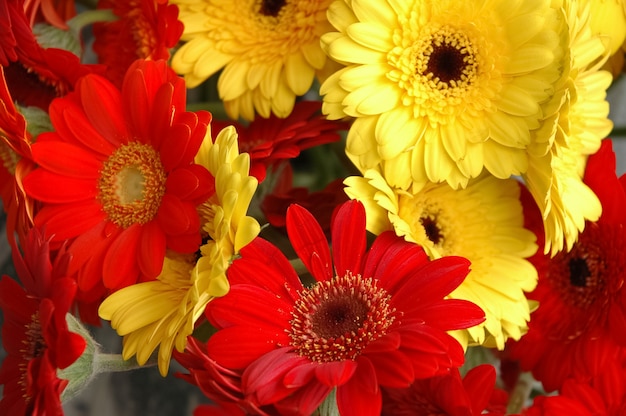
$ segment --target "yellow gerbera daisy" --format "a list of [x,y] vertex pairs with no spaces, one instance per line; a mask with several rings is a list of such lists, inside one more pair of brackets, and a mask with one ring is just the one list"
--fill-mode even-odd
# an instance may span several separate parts
[[465,189],[455,190],[445,183],[425,185],[419,192],[408,192],[391,187],[378,170],[365,171],[364,177],[350,177],[346,179],[346,192],[351,198],[360,200],[365,206],[367,214],[367,229],[376,234],[392,229],[399,235],[422,246],[432,259],[455,254],[471,260],[471,271],[462,285],[451,294],[452,298],[465,299],[473,302],[482,308],[487,316],[483,324],[469,329],[458,337],[462,345],[479,344],[502,349],[508,337],[517,340],[525,333],[530,315],[530,307],[524,292],[533,291],[537,281],[537,271],[527,259],[537,251],[534,234],[524,228],[519,183],[513,179],[502,180],[486,174],[472,180]]
[[186,346],[187,338],[193,331],[195,322],[200,318],[208,302],[213,298],[225,295],[229,289],[226,273],[229,265],[240,250],[258,235],[260,227],[256,220],[245,215],[257,186],[257,180],[249,175],[249,155],[245,153],[239,155],[235,128],[229,127],[219,133],[214,144],[209,136],[205,139],[195,162],[205,166],[215,176],[215,194],[200,208],[204,222],[203,228],[209,241],[200,248],[200,258],[169,253],[165,261],[163,269],[157,280],[128,286],[112,294],[100,305],[99,314],[103,319],[110,320],[113,328],[123,337],[123,358],[128,359],[135,355],[139,364],[144,364],[159,345],[158,362],[160,373],[165,376],[168,370],[173,347],[182,352]]
[[172,68],[184,76],[189,87],[195,87],[210,76],[223,68],[218,81],[218,91],[230,117],[236,119],[240,116],[251,121],[257,111],[263,118],[268,118],[271,112],[280,117],[286,117],[292,112],[296,96],[302,95],[310,89],[316,74],[321,78],[333,71],[336,65],[326,57],[320,46],[320,35],[332,29],[325,15],[331,0],[172,0],[180,9],[179,19],[186,25],[181,39],[188,41],[173,55]]
[[533,142],[529,148],[529,168],[522,176],[542,212],[546,237],[545,253],[551,251],[552,256],[564,248],[571,249],[585,225],[585,220],[596,221],[601,213],[601,204],[593,192],[582,182],[587,156],[594,153],[599,149],[601,142],[611,131],[613,125],[608,117],[609,105],[606,99],[606,92],[612,81],[612,77],[609,72],[600,70],[608,53],[599,35],[592,34],[589,24],[589,7],[578,7],[579,3],[568,0],[563,5],[569,28],[569,52],[565,59],[568,70],[556,85],[556,93],[547,108],[554,108],[553,113],[548,115],[541,128],[533,132]]
[[495,176],[506,179],[527,169],[526,147],[531,141],[530,130],[537,128],[543,115],[542,107],[552,96],[552,84],[560,77],[562,48],[559,33],[564,31],[561,17],[549,0],[418,0],[409,1],[375,0],[338,0],[329,7],[329,20],[338,31],[322,35],[322,45],[330,57],[347,66],[323,82],[321,92],[324,96],[324,112],[334,119],[350,116],[356,118],[347,138],[347,153],[361,171],[375,166],[399,163],[412,173],[393,179],[393,185],[406,189],[413,180],[419,183],[446,181],[455,188],[465,186],[470,178],[477,177],[485,167]]

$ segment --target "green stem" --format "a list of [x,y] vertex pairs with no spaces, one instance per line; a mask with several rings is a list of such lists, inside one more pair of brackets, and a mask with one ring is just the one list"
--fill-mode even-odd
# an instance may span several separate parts
[[309,273],[308,269],[306,267],[300,258],[295,258],[290,260],[290,263],[296,272],[299,276]]
[[121,372],[133,370],[143,367],[152,366],[156,365],[157,363],[156,357],[150,359],[143,365],[139,364],[134,357],[128,360],[124,360],[121,354],[104,354],[100,353],[95,355],[94,360],[94,367],[97,373],[117,372]]
[[109,22],[113,21],[118,20],[118,16],[114,14],[111,9],[98,9],[94,10],[90,10],[79,13],[74,17],[67,22],[68,25],[73,32],[77,34],[80,33],[83,28],[91,24],[101,22]]
[[507,409],[507,414],[519,414],[528,400],[533,389],[534,379],[530,373],[526,372],[521,374],[511,394]]

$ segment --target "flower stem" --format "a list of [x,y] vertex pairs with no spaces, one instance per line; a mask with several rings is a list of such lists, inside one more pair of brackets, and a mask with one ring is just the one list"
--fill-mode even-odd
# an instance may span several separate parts
[[118,16],[115,15],[111,9],[99,9],[95,10],[90,10],[79,13],[67,22],[68,25],[71,29],[76,34],[80,33],[83,28],[91,24],[99,22],[108,22],[117,20]]
[[104,354],[100,353],[95,356],[94,361],[94,366],[97,373],[116,372],[120,372],[127,371],[149,366],[153,366],[157,364],[156,357],[149,359],[144,365],[140,365],[135,358],[124,360],[121,354]]
[[534,381],[535,381],[530,372],[523,372],[520,376],[511,394],[507,409],[507,414],[519,414],[528,400],[533,389]]

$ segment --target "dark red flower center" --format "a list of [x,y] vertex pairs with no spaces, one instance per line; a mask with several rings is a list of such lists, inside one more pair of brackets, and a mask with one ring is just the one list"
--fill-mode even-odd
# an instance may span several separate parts
[[389,305],[391,297],[385,289],[378,287],[378,280],[349,273],[345,276],[337,277],[329,281],[319,282],[313,287],[303,292],[295,305],[289,331],[291,342],[297,353],[318,362],[338,361],[356,358],[367,345],[385,335],[397,316],[395,309]]
[[570,317],[566,320],[562,315],[550,318],[554,323],[554,333],[560,332],[560,336],[570,338],[578,335],[591,325],[602,324],[607,319],[612,304],[622,298],[619,294],[623,288],[626,271],[626,259],[623,253],[626,242],[623,229],[615,226],[595,223],[587,223],[585,230],[580,236],[578,241],[569,252],[560,252],[550,261],[547,277],[556,297],[566,305]]
[[460,80],[461,76],[466,65],[463,60],[468,53],[464,50],[460,50],[455,47],[448,44],[443,44],[434,47],[427,64],[427,70],[443,82],[448,83],[452,80]]
[[262,0],[259,12],[265,16],[277,17],[281,10],[286,4],[286,0]]
[[159,155],[153,147],[149,145],[132,142],[119,148],[104,162],[99,183],[100,192],[99,197],[105,211],[111,221],[122,228],[126,228],[136,223],[142,225],[150,221],[156,216],[165,192],[166,174]]

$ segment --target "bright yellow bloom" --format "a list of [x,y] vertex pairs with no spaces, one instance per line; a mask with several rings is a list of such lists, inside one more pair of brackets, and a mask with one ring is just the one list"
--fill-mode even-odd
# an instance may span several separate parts
[[533,143],[529,148],[529,168],[522,176],[542,212],[546,237],[545,251],[554,254],[563,249],[571,249],[585,225],[585,220],[596,221],[601,213],[601,204],[593,192],[582,182],[587,156],[594,153],[599,149],[601,142],[611,131],[613,124],[608,118],[609,105],[606,99],[606,92],[613,79],[609,72],[600,70],[607,53],[600,36],[592,34],[589,25],[589,7],[577,8],[577,2],[570,0],[563,2],[569,29],[569,53],[564,61],[568,70],[556,85],[556,93],[548,107],[555,109],[545,120],[541,128],[533,132]]
[[346,192],[351,198],[360,200],[366,208],[368,230],[376,234],[392,229],[399,235],[422,246],[431,259],[453,255],[465,257],[471,261],[471,270],[465,281],[449,297],[472,301],[483,309],[487,318],[483,324],[469,329],[458,337],[463,345],[479,344],[502,349],[508,337],[517,340],[525,333],[530,315],[530,306],[525,294],[535,288],[537,280],[537,271],[527,259],[537,251],[534,234],[523,227],[523,215],[520,200],[520,184],[513,179],[502,180],[486,174],[472,180],[465,189],[454,190],[445,183],[425,185],[419,192],[407,192],[390,186],[378,170],[367,170],[363,177],[350,177],[346,179]]
[[524,172],[528,166],[525,148],[531,143],[531,130],[538,128],[543,117],[543,106],[552,97],[552,85],[560,78],[562,49],[560,38],[565,30],[563,18],[548,0],[427,0],[400,1],[384,0],[337,0],[329,7],[329,20],[338,31],[322,35],[322,44],[329,56],[347,66],[326,79],[321,88],[324,99],[323,111],[334,119],[350,116],[356,118],[347,138],[347,154],[362,172],[380,164],[384,172],[393,171],[411,172],[395,177],[386,175],[393,185],[406,189],[413,183],[438,182],[446,181],[454,188],[466,186],[470,178],[477,177],[484,168],[501,179]]
[[215,178],[215,194],[200,208],[204,231],[209,241],[200,248],[200,257],[196,262],[194,256],[185,256],[169,253],[165,261],[163,269],[157,280],[129,286],[114,293],[100,305],[99,314],[104,319],[110,320],[113,328],[124,338],[123,355],[125,360],[135,355],[139,364],[144,364],[159,345],[158,362],[160,373],[165,376],[168,370],[173,347],[182,352],[186,345],[187,338],[193,331],[195,322],[201,317],[208,302],[213,298],[225,295],[229,289],[226,272],[230,264],[240,250],[258,235],[260,227],[256,220],[245,215],[257,186],[257,180],[249,175],[249,154],[238,152],[237,135],[233,126],[219,132],[214,144],[210,137],[205,138],[195,162],[204,165]]
[[335,69],[336,64],[328,60],[320,46],[320,36],[332,28],[325,17],[330,0],[172,0],[180,9],[179,19],[186,25],[181,39],[188,41],[173,55],[172,68],[184,76],[189,87],[194,87],[223,68],[218,81],[218,91],[229,116],[234,119],[241,117],[252,121],[257,111],[262,117],[268,118],[272,112],[279,117],[287,117],[292,111],[296,97],[305,94],[311,87],[316,76],[323,78]]

